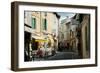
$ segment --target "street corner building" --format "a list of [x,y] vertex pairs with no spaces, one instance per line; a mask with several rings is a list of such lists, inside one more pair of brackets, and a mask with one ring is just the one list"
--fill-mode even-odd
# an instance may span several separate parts
[[[56,12],[47,12],[31,11],[24,11],[24,41],[25,39],[24,44],[24,61],[29,61],[40,60],[41,57],[41,60],[44,60],[44,57],[46,57],[50,55],[52,55],[52,50],[56,50],[58,48],[53,48],[58,46],[57,42],[58,44],[58,30],[59,20],[60,16],[59,15],[58,16]],[[42,53],[41,51],[42,49]]]

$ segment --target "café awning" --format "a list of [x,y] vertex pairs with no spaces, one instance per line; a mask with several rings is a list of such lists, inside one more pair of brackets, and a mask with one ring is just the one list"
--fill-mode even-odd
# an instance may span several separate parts
[[36,39],[34,40],[37,42],[47,42],[47,41],[44,37],[40,36],[31,36]]

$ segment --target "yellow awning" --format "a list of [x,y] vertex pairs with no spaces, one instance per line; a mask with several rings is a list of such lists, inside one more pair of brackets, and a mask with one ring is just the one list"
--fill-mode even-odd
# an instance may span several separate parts
[[34,41],[39,42],[47,42],[47,40],[43,39],[37,39]]
[[31,36],[36,39],[34,40],[37,42],[47,42],[46,38],[45,40],[43,36]]

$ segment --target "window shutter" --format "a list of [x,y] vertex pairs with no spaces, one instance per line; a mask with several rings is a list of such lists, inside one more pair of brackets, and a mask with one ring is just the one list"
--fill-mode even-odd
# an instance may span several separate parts
[[36,18],[32,18],[32,28],[35,29],[36,29]]

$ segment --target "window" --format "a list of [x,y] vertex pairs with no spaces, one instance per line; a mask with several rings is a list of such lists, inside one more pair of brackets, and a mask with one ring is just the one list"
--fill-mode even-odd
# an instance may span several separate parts
[[36,18],[32,18],[32,28],[35,29],[36,29]]
[[44,30],[47,30],[47,21],[48,20],[44,19],[43,26]]

